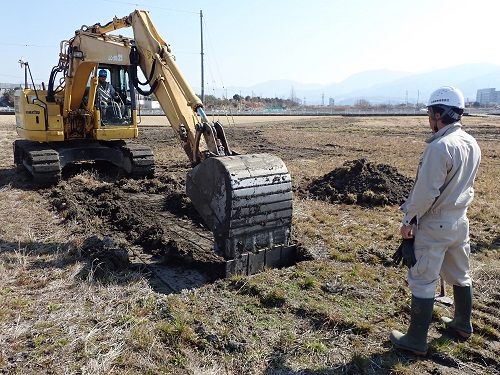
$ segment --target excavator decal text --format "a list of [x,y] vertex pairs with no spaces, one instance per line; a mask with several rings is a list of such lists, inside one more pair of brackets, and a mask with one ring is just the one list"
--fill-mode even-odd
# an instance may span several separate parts
[[119,55],[109,55],[108,57],[108,61],[114,61],[119,62],[123,61],[123,55],[121,54],[117,54]]

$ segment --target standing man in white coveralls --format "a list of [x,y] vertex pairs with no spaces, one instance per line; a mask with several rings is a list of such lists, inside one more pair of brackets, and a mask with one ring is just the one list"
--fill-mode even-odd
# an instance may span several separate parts
[[390,335],[391,342],[397,347],[408,350],[418,355],[425,355],[428,349],[427,340],[428,329],[432,319],[433,307],[437,283],[441,276],[449,285],[453,285],[455,311],[453,319],[442,317],[441,321],[450,329],[455,331],[465,339],[472,335],[471,313],[472,307],[472,282],[469,272],[470,239],[469,234],[469,223],[466,212],[474,197],[473,183],[481,160],[481,151],[475,139],[463,130],[460,121],[465,107],[463,94],[456,88],[449,86],[443,86],[432,93],[427,104],[430,126],[434,134],[428,141],[428,145],[420,158],[416,180],[407,200],[400,208],[405,213],[400,230],[403,239],[414,239],[414,246],[404,249],[399,256],[408,267],[408,283],[412,294],[410,326],[406,335],[394,329]]

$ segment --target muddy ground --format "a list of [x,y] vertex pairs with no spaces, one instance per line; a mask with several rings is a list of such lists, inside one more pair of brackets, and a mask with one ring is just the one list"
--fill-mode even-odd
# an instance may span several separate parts
[[[177,291],[224,277],[224,259],[213,252],[213,235],[206,227],[185,192],[185,177],[190,168],[187,158],[184,162],[178,161],[174,166],[158,163],[154,178],[140,180],[129,178],[113,165],[104,162],[84,164],[66,167],[63,172],[63,180],[56,186],[41,190],[47,200],[65,221],[91,222],[93,217],[100,217],[100,223],[92,228],[93,236],[80,246],[83,253],[91,261],[99,260],[98,276],[104,276],[111,271],[115,272],[124,267],[142,267],[146,262],[152,274],[151,280],[161,292]],[[294,193],[297,197],[335,203],[352,204],[369,207],[402,204],[411,189],[412,180],[398,172],[396,168],[386,164],[378,164],[362,158],[348,161],[322,176],[312,178],[307,176],[293,187]],[[280,155],[284,160],[311,156],[322,151],[308,148],[294,149],[283,143],[263,142],[263,133],[257,129],[236,129],[228,128],[228,136],[237,148],[240,143],[245,145],[244,153],[271,153]],[[177,145],[172,129],[161,126],[144,126],[142,142],[155,150]],[[300,247],[299,260],[313,258],[313,254],[301,242],[299,237],[292,242]],[[29,176],[25,175],[24,183],[29,186]],[[165,265],[176,272],[165,271]],[[90,175],[90,181],[81,176]],[[123,255],[128,253],[129,259]]]
[[[112,164],[101,162],[66,166],[63,172],[63,180],[56,186],[38,189],[64,220],[89,223],[82,228],[82,236],[91,228],[92,238],[81,245],[81,251],[91,262],[99,258],[103,274],[124,267],[146,267],[151,274],[151,282],[161,292],[174,292],[216,280],[224,275],[224,260],[213,251],[213,235],[206,227],[185,193],[185,177],[191,167],[174,134],[163,117],[142,117],[140,138],[131,142],[144,144],[152,148],[156,159],[155,178],[138,180],[130,178]],[[366,207],[400,206],[412,187],[413,178],[409,177],[413,172],[401,171],[394,165],[387,164],[385,155],[370,154],[371,145],[365,149],[366,128],[356,129],[356,120],[336,118],[342,129],[352,127],[352,138],[343,145],[335,143],[335,129],[332,137],[318,142],[324,132],[332,131],[331,119],[318,117],[298,121],[294,118],[272,121],[261,126],[262,119],[235,118],[223,119],[230,147],[239,153],[269,153],[280,156],[288,166],[292,165],[293,191],[296,199],[321,201]],[[292,242],[300,247],[299,260],[322,257],[296,236]],[[22,168],[17,168],[14,186],[31,189],[31,180]],[[386,134],[389,139],[407,135],[407,131],[396,127]],[[422,137],[422,144],[429,133],[424,126],[413,130]],[[302,167],[299,162],[313,160],[316,165],[311,171]],[[383,128],[375,127],[369,131],[377,138],[384,132]],[[491,128],[483,137],[495,137],[498,128]],[[336,163],[325,163],[320,167],[324,158],[337,159]],[[110,254],[109,250],[116,251],[120,256]],[[419,122],[425,123],[425,118],[418,118]],[[472,131],[481,132],[478,127]]]
[[[398,206],[403,202],[411,187],[419,153],[423,150],[429,131],[424,117],[375,119],[336,117],[249,120],[244,118],[230,119],[225,129],[231,147],[241,153],[271,153],[283,159],[292,174],[294,197],[294,217],[293,240],[301,249],[302,260],[343,262],[342,268],[352,261],[390,268],[390,257],[398,242]],[[0,187],[8,187],[22,191],[37,191],[49,205],[62,225],[72,228],[72,237],[84,239],[71,244],[88,265],[79,276],[85,279],[91,271],[94,277],[106,280],[112,273],[130,269],[141,272],[157,293],[170,294],[211,284],[222,277],[224,260],[213,252],[212,233],[207,230],[184,190],[185,177],[191,166],[163,117],[143,117],[139,139],[135,141],[152,147],[157,162],[154,179],[132,180],[108,163],[97,163],[66,167],[61,181],[56,186],[34,190],[25,170],[5,161],[0,172]],[[494,196],[490,172],[498,173],[500,126],[499,120],[471,119],[470,131],[482,143],[485,165],[478,179],[478,207],[471,215],[475,225],[471,230],[474,252],[480,254],[498,250],[500,239],[498,224],[498,202],[484,202]],[[487,351],[471,348],[466,374],[485,370],[498,374],[498,341],[499,291],[491,290],[487,282],[488,272],[480,273],[488,259],[479,261],[477,290],[484,296],[475,306],[485,324],[494,327],[493,331],[479,327],[479,334],[492,342]],[[441,358],[437,355],[430,358],[427,369],[435,367],[435,373],[460,373],[455,365],[464,361],[448,356]]]

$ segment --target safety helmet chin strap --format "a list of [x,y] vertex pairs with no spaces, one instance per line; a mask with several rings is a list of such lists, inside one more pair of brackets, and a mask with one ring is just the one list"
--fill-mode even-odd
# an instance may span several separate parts
[[461,116],[462,115],[458,113],[453,110],[453,107],[442,107],[445,111],[443,112],[441,116],[443,117],[447,115],[456,121],[460,120]]

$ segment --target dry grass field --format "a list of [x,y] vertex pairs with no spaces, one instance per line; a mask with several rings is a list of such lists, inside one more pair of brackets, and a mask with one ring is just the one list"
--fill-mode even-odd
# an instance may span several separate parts
[[[158,163],[155,178],[145,181],[130,180],[106,164],[86,165],[64,171],[64,179],[52,188],[33,189],[25,172],[13,164],[12,143],[16,138],[14,116],[0,116],[0,374],[260,374],[264,375],[383,374],[500,374],[500,199],[497,193],[500,173],[500,117],[464,117],[465,129],[475,136],[482,148],[483,158],[475,186],[476,197],[469,211],[473,254],[471,258],[474,287],[473,323],[475,334],[466,342],[441,327],[438,317],[453,314],[453,307],[436,302],[429,337],[429,354],[421,358],[393,348],[388,339],[391,329],[405,330],[408,324],[411,295],[406,284],[406,269],[392,265],[391,256],[399,244],[400,213],[396,205],[369,206],[326,201],[312,197],[307,191],[311,183],[349,161],[364,159],[376,165],[387,164],[411,180],[430,131],[426,117],[292,117],[222,118],[231,146],[241,153],[269,152],[282,158],[292,174],[294,194],[293,235],[308,256],[292,267],[268,270],[255,276],[220,279],[210,272],[219,261],[210,248],[210,234],[202,226],[182,188],[189,164],[164,117],[143,117],[139,142],[151,145]],[[128,254],[130,261],[103,268],[96,253]],[[161,285],[157,276],[168,271],[169,285]],[[150,267],[145,259],[161,259]]]

